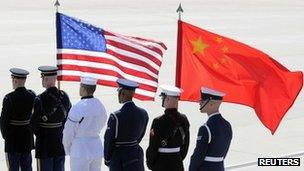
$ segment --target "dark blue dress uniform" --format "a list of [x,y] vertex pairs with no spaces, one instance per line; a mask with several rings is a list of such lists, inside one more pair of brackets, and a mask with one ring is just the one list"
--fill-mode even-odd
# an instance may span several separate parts
[[216,114],[211,115],[205,125],[201,126],[198,133],[196,147],[192,156],[191,157],[191,161],[189,171],[224,171],[224,159],[228,151],[232,137],[232,131],[231,126],[228,121],[227,121],[218,113],[214,113]]
[[[110,171],[144,171],[143,158],[143,150],[139,145],[145,133],[147,124],[149,119],[147,112],[143,109],[135,105],[133,101],[128,101],[123,105],[121,109],[111,114],[108,123],[107,129],[105,134],[104,147],[104,152],[105,164],[110,167]],[[119,87],[125,89],[134,90],[138,87],[137,83],[131,81],[125,80],[118,80]]]
[[[4,97],[3,102],[0,123],[2,136],[5,141],[5,151],[7,156],[9,171],[19,171],[19,166],[22,171],[32,171],[32,162],[31,151],[33,148],[33,134],[29,126],[29,120],[32,114],[32,110],[33,104],[35,98],[35,94],[32,90],[28,90],[24,87],[18,87],[12,92],[8,94]],[[15,68],[10,69],[12,78],[22,79],[26,79],[26,76],[29,74],[26,70]]]
[[184,169],[183,165],[183,161],[187,154],[189,145],[189,123],[187,117],[183,114],[179,113],[176,108],[165,109],[165,114],[159,117],[154,119],[151,128],[150,133],[150,137],[149,146],[146,153],[147,160],[147,164],[148,168],[154,171],[183,171]]
[[[229,149],[232,137],[232,129],[230,123],[223,118],[219,112],[211,113],[206,123],[199,129],[197,138],[196,147],[191,158],[190,166],[188,171],[224,171],[224,159]],[[206,92],[202,92],[202,99],[206,102],[201,109],[211,100],[222,100],[222,96],[219,96],[216,91],[211,90]]]
[[[65,123],[69,109],[71,108],[71,104],[68,96],[63,90],[59,90],[55,87],[49,87],[44,92],[37,96],[34,102],[34,112],[31,119],[30,124],[34,133],[36,137],[35,156],[37,159],[37,169],[43,171],[64,171],[64,166],[65,155],[64,148],[62,143],[63,133],[63,127]],[[47,67],[38,69],[42,72],[42,76],[49,76],[56,75],[57,67]]]

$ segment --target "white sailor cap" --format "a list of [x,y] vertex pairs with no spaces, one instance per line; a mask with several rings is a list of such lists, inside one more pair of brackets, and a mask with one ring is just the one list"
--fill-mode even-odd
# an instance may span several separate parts
[[160,87],[162,90],[161,94],[159,95],[162,96],[170,96],[179,97],[180,95],[183,91],[183,90],[177,87],[170,85],[160,85]]
[[201,100],[222,100],[223,98],[224,95],[225,97],[225,93],[221,92],[220,91],[205,87],[201,87]]
[[81,83],[85,85],[93,85],[93,86],[97,84],[97,79],[92,77],[86,76],[81,76],[80,80],[81,78]]

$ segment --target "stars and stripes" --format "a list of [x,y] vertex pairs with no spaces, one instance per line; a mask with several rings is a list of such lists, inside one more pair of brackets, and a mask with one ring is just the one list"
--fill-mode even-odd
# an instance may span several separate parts
[[110,32],[94,26],[78,19],[70,17],[61,13],[57,13],[57,62],[59,69],[59,80],[72,81],[79,81],[81,75],[87,75],[98,79],[98,84],[103,85],[117,87],[116,80],[119,78],[125,78],[139,83],[139,87],[136,91],[135,97],[142,100],[153,100],[158,86],[158,75],[162,62],[162,56],[167,47],[161,42],[135,37],[126,36]]

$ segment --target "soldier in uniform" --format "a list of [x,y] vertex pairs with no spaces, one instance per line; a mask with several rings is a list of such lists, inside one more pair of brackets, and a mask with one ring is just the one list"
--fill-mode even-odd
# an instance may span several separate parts
[[101,171],[101,162],[103,155],[103,149],[101,140],[99,135],[102,129],[105,125],[107,120],[107,116],[105,108],[102,102],[93,96],[96,89],[97,79],[90,77],[81,77],[80,92],[81,100],[71,108],[70,112],[69,112],[67,121],[66,121],[63,133],[63,142],[66,154],[70,155],[70,165],[71,171]]
[[232,131],[231,126],[229,122],[225,120],[219,112],[219,108],[223,98],[225,94],[216,90],[210,89],[211,88],[201,87],[201,94],[200,109],[201,113],[207,113],[208,119],[206,123],[202,126],[200,128],[198,132],[196,147],[191,158],[190,166],[188,171],[224,171],[224,159],[229,149],[230,144],[232,137]]
[[154,171],[184,171],[183,161],[187,154],[189,145],[189,123],[187,117],[179,112],[178,111],[178,102],[181,91],[180,89],[174,86],[166,85],[161,86],[162,90],[161,96],[162,98],[162,105],[165,109],[164,114],[154,119],[150,131],[150,137],[149,146],[146,152],[147,164],[148,168]]
[[67,114],[71,106],[71,104],[68,95],[64,91],[56,89],[55,85],[57,77],[57,72],[58,68],[51,66],[42,66],[38,68],[41,72],[42,82],[42,86],[47,89],[44,92],[37,96],[34,102],[34,111],[30,123],[32,129],[36,137],[35,157],[37,158],[37,167],[38,171],[64,171],[64,167],[65,155],[64,148],[62,143],[63,129],[64,124],[66,120]]
[[110,171],[144,171],[143,156],[143,150],[139,145],[145,133],[148,120],[148,116],[147,112],[143,109],[136,106],[132,100],[135,90],[139,85],[135,82],[129,80],[123,79],[118,79],[117,82],[119,86],[118,91],[118,95],[119,103],[123,104],[121,109],[111,114],[109,119],[104,141],[105,147],[104,151],[105,163],[110,169]]
[[27,90],[24,86],[26,81],[26,78],[29,72],[25,70],[17,68],[10,69],[12,79],[12,83],[14,91],[8,94],[4,98],[2,108],[0,123],[2,136],[5,141],[5,150],[7,159],[8,169],[10,171],[19,171],[19,166],[22,171],[32,171],[32,162],[31,151],[33,148],[33,134],[29,126],[30,118],[32,114],[32,109],[35,97],[35,93],[31,90]]

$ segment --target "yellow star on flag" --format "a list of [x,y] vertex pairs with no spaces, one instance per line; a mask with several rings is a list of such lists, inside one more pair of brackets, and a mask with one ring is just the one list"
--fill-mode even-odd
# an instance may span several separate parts
[[213,68],[217,70],[220,66],[219,63],[214,63],[213,66]]
[[215,41],[220,44],[221,43],[223,42],[223,38],[219,37],[216,37]]
[[229,51],[229,48],[226,46],[225,45],[222,49],[223,52],[225,53]]
[[227,63],[228,59],[225,54],[223,58],[221,58],[221,64],[223,64]]
[[203,42],[200,36],[197,40],[193,41],[191,41],[193,48],[192,52],[195,53],[200,54],[204,54],[204,50],[209,47],[209,45]]

